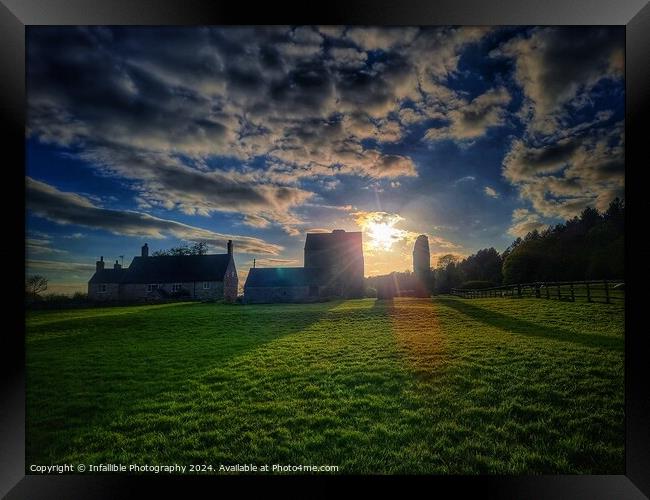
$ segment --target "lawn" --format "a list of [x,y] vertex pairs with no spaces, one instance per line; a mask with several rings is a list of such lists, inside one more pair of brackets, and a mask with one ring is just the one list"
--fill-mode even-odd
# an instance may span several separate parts
[[27,464],[98,463],[191,464],[294,464],[337,465],[340,473],[526,474],[551,473],[624,474],[624,305],[527,299],[402,299],[389,301],[366,299],[303,305],[250,305],[181,304],[31,313],[27,319]]

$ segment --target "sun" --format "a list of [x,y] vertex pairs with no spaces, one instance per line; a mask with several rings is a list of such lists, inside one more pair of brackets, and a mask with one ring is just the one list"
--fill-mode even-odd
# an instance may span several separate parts
[[367,224],[366,231],[370,239],[371,246],[376,249],[386,250],[390,250],[394,243],[401,239],[403,231],[395,228],[389,223],[371,222]]

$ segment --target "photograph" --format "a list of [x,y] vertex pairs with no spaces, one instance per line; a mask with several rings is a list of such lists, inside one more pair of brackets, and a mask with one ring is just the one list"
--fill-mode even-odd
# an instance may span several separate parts
[[508,475],[626,475],[626,232],[625,223],[626,29],[624,25],[349,25],[65,25],[25,26],[25,466],[25,475],[107,474],[138,475]]

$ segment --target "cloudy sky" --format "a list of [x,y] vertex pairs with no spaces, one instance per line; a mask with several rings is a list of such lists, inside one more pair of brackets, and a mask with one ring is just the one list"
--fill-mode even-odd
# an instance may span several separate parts
[[383,28],[361,27],[51,28],[27,27],[28,122],[26,179],[28,272],[48,276],[52,291],[84,290],[100,254],[109,262],[123,258],[126,266],[147,241],[152,251],[194,241],[207,241],[215,252],[222,253],[227,239],[234,239],[239,276],[244,278],[255,257],[262,266],[301,266],[305,232],[336,229],[363,230],[367,276],[410,268],[412,246],[418,234],[428,234],[433,258],[448,253],[467,255],[490,245],[502,252],[515,237],[575,215],[587,206],[604,207],[624,189],[624,28],[472,27]]

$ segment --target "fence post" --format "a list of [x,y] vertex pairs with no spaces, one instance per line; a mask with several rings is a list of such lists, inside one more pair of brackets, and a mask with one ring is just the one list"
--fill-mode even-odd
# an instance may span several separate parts
[[574,282],[571,282],[570,287],[571,301],[574,302],[575,302],[574,288],[573,283]]
[[606,303],[610,304],[610,298],[608,284],[607,280],[604,280],[604,287],[606,299]]
[[517,294],[520,299],[522,295],[521,286],[519,283],[517,286]]
[[561,288],[559,284],[557,286],[557,297],[559,301],[561,298]]
[[589,282],[585,282],[586,286],[587,296],[587,300],[588,302],[592,302],[591,298],[590,287]]
[[545,287],[546,291],[546,298],[549,299],[550,299],[550,289],[548,283],[547,283]]

